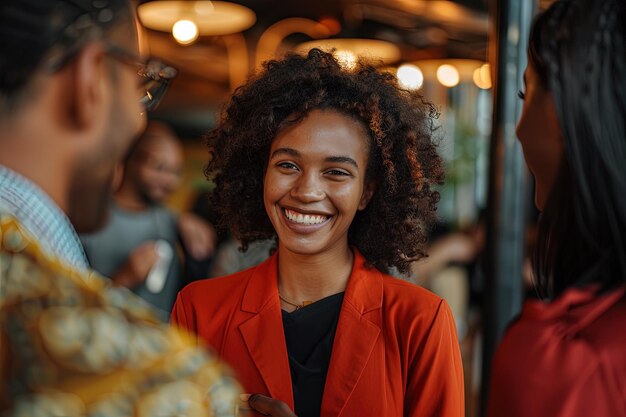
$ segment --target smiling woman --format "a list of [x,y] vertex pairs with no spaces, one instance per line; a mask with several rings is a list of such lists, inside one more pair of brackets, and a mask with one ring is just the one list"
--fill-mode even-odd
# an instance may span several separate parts
[[351,70],[343,69],[332,54],[313,49],[304,57],[293,54],[282,60],[266,62],[264,71],[236,91],[217,128],[209,135],[212,157],[206,172],[215,176],[214,202],[225,223],[244,246],[257,239],[276,238],[278,249],[268,261],[254,268],[230,276],[198,282],[187,287],[180,293],[171,319],[210,343],[235,369],[248,392],[256,394],[248,399],[248,406],[274,416],[301,416],[463,416],[463,377],[453,318],[444,300],[418,287],[385,274],[390,267],[406,270],[410,262],[423,256],[427,230],[433,218],[438,195],[432,188],[442,180],[441,163],[433,143],[433,108],[417,93],[400,89],[392,75],[380,73],[364,63]]
[[287,128],[278,135],[271,145],[270,156],[264,183],[264,199],[266,211],[279,238],[281,250],[299,254],[313,254],[325,252],[338,245],[348,250],[348,231],[357,211],[365,209],[375,186],[371,180],[366,185],[365,178],[369,149],[367,134],[358,122],[335,111],[325,111],[313,110],[301,123]]

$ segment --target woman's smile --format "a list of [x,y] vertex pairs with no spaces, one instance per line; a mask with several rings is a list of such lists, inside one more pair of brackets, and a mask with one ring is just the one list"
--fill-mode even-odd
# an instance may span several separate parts
[[326,215],[306,214],[294,210],[288,209],[282,209],[289,223],[294,223],[298,225],[312,226],[316,226],[321,225],[327,222],[331,217]]

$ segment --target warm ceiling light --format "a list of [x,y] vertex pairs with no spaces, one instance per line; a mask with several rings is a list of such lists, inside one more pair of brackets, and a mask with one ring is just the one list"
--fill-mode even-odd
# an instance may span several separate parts
[[184,45],[190,44],[194,42],[198,37],[199,33],[197,25],[193,21],[189,20],[180,20],[173,24],[172,30],[172,34],[176,41]]
[[438,67],[436,75],[439,82],[443,85],[447,87],[454,87],[459,83],[460,79],[459,73],[455,66],[448,64],[443,64]]
[[324,17],[319,20],[319,24],[320,23],[326,27],[331,35],[335,35],[339,33],[341,30],[341,26],[340,22],[336,19],[332,17]]
[[380,40],[368,39],[356,39],[335,38],[331,39],[323,39],[306,42],[297,46],[296,50],[302,53],[306,53],[313,48],[318,48],[327,51],[335,51],[336,56],[339,53],[346,56],[348,51],[354,58],[354,65],[359,58],[363,58],[374,63],[391,63],[399,60],[401,56],[399,48],[392,43]]
[[458,73],[459,77],[459,83],[463,83],[472,82],[474,71],[482,66],[486,62],[472,59],[433,59],[429,60],[422,60],[410,62],[419,67],[424,75],[425,80],[437,80],[437,72],[441,66],[445,64],[454,67]]
[[491,88],[491,78],[489,69],[489,65],[482,61],[470,59],[433,59],[429,60],[421,60],[410,63],[419,67],[422,72],[425,80],[437,80],[443,85],[447,87],[453,87],[460,83],[472,83],[472,81],[479,87],[484,89]]
[[476,85],[477,86],[482,89],[488,89],[492,87],[490,68],[489,64],[484,64],[480,67],[475,69],[473,73],[473,80]]
[[396,72],[397,79],[401,87],[410,90],[415,90],[419,89],[423,85],[424,77],[422,72],[418,66],[411,64],[404,64],[399,66]]
[[353,70],[356,66],[358,58],[354,53],[348,50],[337,50],[332,54],[334,54],[341,66],[348,70]]
[[256,16],[253,11],[246,7],[238,4],[221,1],[210,1],[206,0],[194,1],[157,0],[141,4],[138,8],[138,15],[144,26],[151,29],[166,32],[170,32],[177,21],[186,20],[192,21],[197,27],[200,36],[208,36],[227,35],[244,31],[252,26],[256,21]]
[[194,10],[198,15],[206,15],[211,13],[215,11],[215,7],[212,1],[195,1]]

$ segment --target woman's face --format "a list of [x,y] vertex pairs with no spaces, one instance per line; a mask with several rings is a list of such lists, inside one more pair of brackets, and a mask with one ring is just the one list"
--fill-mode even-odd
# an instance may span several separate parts
[[524,77],[526,88],[521,118],[517,126],[517,134],[523,149],[525,159],[528,167],[535,179],[536,184],[535,193],[535,204],[539,210],[543,210],[545,204],[556,178],[563,153],[563,145],[561,131],[550,92],[543,88],[538,75],[530,63],[526,69]]
[[360,123],[335,111],[314,110],[302,121],[281,131],[271,145],[269,160],[264,181],[264,200],[265,208],[278,236],[280,249],[303,255],[312,255],[335,250],[346,250],[348,243],[348,230],[357,211],[365,208],[373,192],[373,186],[365,184],[365,175],[368,162],[369,140],[364,128]]

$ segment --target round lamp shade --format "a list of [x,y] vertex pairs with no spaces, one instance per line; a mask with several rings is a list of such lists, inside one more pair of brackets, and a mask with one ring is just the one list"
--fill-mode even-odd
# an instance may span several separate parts
[[306,42],[297,46],[296,49],[299,53],[306,53],[313,48],[318,48],[325,51],[330,51],[334,50],[336,55],[341,62],[342,59],[349,61],[352,57],[370,60],[375,64],[377,61],[381,63],[388,64],[397,61],[401,58],[401,53],[399,48],[392,43],[380,40],[368,39],[346,38],[338,38],[334,39],[323,39]]
[[200,36],[207,36],[226,35],[241,32],[251,27],[256,21],[256,16],[254,12],[245,6],[229,2],[204,0],[198,1],[166,1],[159,0],[141,4],[138,8],[138,13],[140,20],[145,27],[164,32],[171,32],[174,24],[182,20],[189,20],[196,24]]

